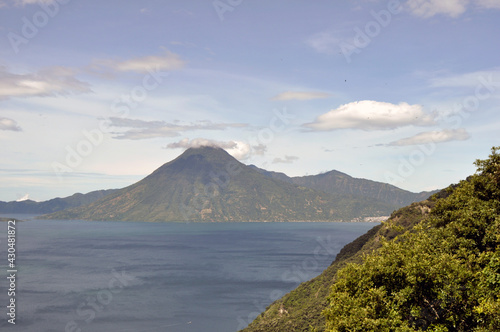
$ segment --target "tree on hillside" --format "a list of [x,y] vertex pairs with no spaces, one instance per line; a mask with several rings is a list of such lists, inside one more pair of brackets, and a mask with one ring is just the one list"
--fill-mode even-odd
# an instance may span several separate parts
[[450,194],[445,198],[433,197],[436,203],[428,218],[413,229],[390,241],[383,241],[382,247],[372,254],[365,256],[362,264],[350,264],[338,273],[329,298],[329,306],[323,313],[327,320],[327,331],[500,331],[500,147],[494,147],[488,159],[476,161],[477,173],[450,189]]

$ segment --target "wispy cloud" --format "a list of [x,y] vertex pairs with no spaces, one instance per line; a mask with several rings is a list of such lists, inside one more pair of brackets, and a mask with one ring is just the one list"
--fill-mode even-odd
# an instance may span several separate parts
[[37,4],[52,4],[56,2],[58,0],[0,0],[0,8],[9,5],[9,4],[17,6],[23,6]]
[[267,146],[261,143],[255,146],[252,146],[252,153],[256,155],[264,155],[267,151]]
[[333,54],[339,52],[339,45],[343,40],[339,36],[337,32],[324,31],[315,34],[311,36],[307,39],[305,43],[319,53],[326,54]]
[[189,47],[193,48],[197,47],[197,45],[191,42],[172,41],[170,43],[171,45],[180,46]]
[[430,79],[429,82],[431,87],[462,87],[473,88],[478,86],[478,84],[483,84],[487,88],[496,88],[500,87],[500,68],[493,68],[493,69],[453,75],[441,75]]
[[390,146],[403,146],[424,144],[431,143],[442,143],[452,141],[462,141],[471,138],[467,131],[463,128],[458,129],[446,129],[439,131],[430,131],[422,132],[414,136],[394,141],[388,144]]
[[313,92],[293,91],[288,91],[281,93],[273,97],[272,100],[282,101],[293,100],[302,100],[300,101],[307,100],[325,98],[329,97],[332,95],[331,94],[323,92]]
[[111,72],[128,72],[147,73],[151,71],[165,71],[182,69],[187,62],[178,55],[167,50],[163,55],[153,55],[133,58],[128,60],[106,59],[94,60],[90,66],[90,71],[108,75]]
[[177,142],[171,143],[164,147],[166,149],[176,149],[181,148],[183,149],[205,147],[203,146],[217,147],[221,148],[225,150],[230,154],[237,159],[242,160],[247,158],[250,154],[251,150],[250,146],[246,143],[241,141],[220,141],[202,138],[197,138],[190,140],[189,138],[185,138]]
[[339,129],[359,129],[368,131],[371,130],[388,130],[411,125],[420,126],[427,126],[435,124],[435,115],[425,113],[421,105],[410,105],[407,103],[393,104],[368,100],[364,100],[343,105],[317,117],[314,122],[302,125],[314,131],[327,131]]
[[455,18],[461,15],[466,11],[469,0],[408,0],[406,5],[411,13],[416,16],[427,18],[440,14],[450,16]]
[[36,73],[18,74],[10,72],[4,67],[0,67],[0,100],[15,97],[49,96],[60,95],[66,95],[74,93],[82,93],[91,92],[90,85],[87,83],[79,80],[75,77],[76,71],[70,68],[64,67],[52,67],[40,70]]
[[209,139],[201,138],[197,138],[190,140],[189,138],[185,138],[181,140],[173,143],[166,144],[165,149],[176,149],[181,148],[185,149],[192,148],[196,148],[208,146],[209,147],[219,147],[225,149],[229,149],[233,148],[237,146],[237,141],[220,141]]
[[0,117],[0,130],[11,131],[22,131],[21,127],[18,125],[16,121],[8,118],[2,117]]
[[200,121],[190,124],[168,123],[164,121],[146,121],[137,119],[133,119],[112,117],[110,120],[111,121],[110,126],[117,128],[128,128],[123,132],[115,132],[114,138],[119,139],[126,139],[135,140],[148,139],[162,137],[173,137],[180,136],[183,132],[201,130],[224,130],[230,128],[240,128],[247,127],[247,124],[237,123],[214,123],[210,121]]
[[406,3],[406,7],[409,12],[416,16],[424,18],[429,18],[438,15],[443,15],[455,18],[459,17],[467,11],[469,7],[475,7],[489,9],[500,9],[500,1],[496,0],[408,0]]
[[273,159],[272,163],[277,164],[277,163],[281,163],[290,164],[299,159],[299,157],[295,156],[291,156],[285,155],[284,158],[280,158],[278,157]]

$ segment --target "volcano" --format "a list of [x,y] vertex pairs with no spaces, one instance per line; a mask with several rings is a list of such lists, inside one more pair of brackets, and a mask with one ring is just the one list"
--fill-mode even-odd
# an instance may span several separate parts
[[135,184],[116,191],[90,204],[57,212],[42,217],[46,219],[112,220],[131,221],[149,221],[153,222],[168,221],[215,221],[219,222],[238,221],[345,221],[366,216],[390,215],[395,206],[377,200],[346,195],[330,194],[265,176],[254,168],[238,161],[221,148],[211,147],[189,148],[177,158],[161,166],[151,174]]

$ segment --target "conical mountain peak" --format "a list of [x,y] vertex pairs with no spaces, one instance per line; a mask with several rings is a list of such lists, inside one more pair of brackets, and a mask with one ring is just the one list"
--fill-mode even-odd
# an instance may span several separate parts
[[199,147],[193,147],[189,148],[177,158],[172,161],[179,159],[189,158],[196,155],[200,160],[215,161],[236,161],[236,159],[230,155],[227,151],[219,147],[213,146],[203,146]]
[[393,206],[384,203],[324,193],[268,177],[249,166],[242,164],[224,150],[218,147],[204,146],[188,149],[175,159],[165,164],[144,179],[128,187],[124,188],[89,205],[58,212],[46,217],[58,219],[113,220],[149,221],[285,221],[318,220],[327,221],[348,220],[354,217],[386,215],[393,210]]
[[238,167],[245,166],[220,147],[206,146],[190,148],[185,151],[179,156],[173,160],[165,164],[152,173],[150,176],[165,172],[174,173],[180,175],[192,176],[196,177],[208,172],[218,169],[224,169],[233,165],[237,165]]

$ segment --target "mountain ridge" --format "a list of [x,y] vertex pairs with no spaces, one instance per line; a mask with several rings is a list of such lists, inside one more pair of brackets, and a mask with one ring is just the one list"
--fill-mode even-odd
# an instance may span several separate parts
[[164,164],[140,181],[117,191],[89,205],[57,212],[43,218],[70,219],[148,221],[301,221],[305,220],[318,221],[332,221],[349,220],[355,217],[366,217],[388,215],[395,207],[390,204],[371,199],[344,195],[332,195],[305,187],[267,177],[249,166],[242,164],[221,148],[208,147],[190,148],[173,160]]
[[78,193],[65,197],[58,197],[40,202],[29,200],[6,202],[0,201],[0,213],[23,214],[43,214],[55,212],[69,208],[76,207],[91,203],[117,190],[118,189],[109,189],[105,190],[100,190],[92,191],[86,194]]
[[[284,173],[265,170],[254,165],[247,165],[252,169],[270,178],[288,183],[321,191],[328,194],[339,195],[356,199],[365,198],[371,201],[380,201],[398,208],[424,199],[437,191],[415,193],[401,189],[389,184],[361,178],[355,178],[345,173],[335,170],[314,175],[290,177]],[[0,202],[0,213],[15,213],[48,214],[68,209],[90,204],[110,194],[114,193],[120,189],[111,189],[93,191],[86,194],[77,193],[67,197],[56,198],[41,202],[36,202],[31,200],[8,202]],[[217,171],[223,175],[218,180],[216,174],[208,175],[208,182],[213,188],[226,186],[224,182],[233,170],[223,167]],[[161,172],[162,167],[178,159],[176,158],[160,167],[152,173]],[[183,214],[190,214],[191,209],[187,208]],[[217,157],[213,157],[210,162],[217,162]],[[182,172],[184,167],[178,167],[177,171]]]
[[428,191],[424,191],[417,193],[411,192],[386,183],[371,180],[362,178],[356,178],[340,171],[334,170],[314,175],[300,176],[290,177],[284,173],[265,170],[253,165],[249,165],[265,175],[284,181],[332,194],[344,194],[377,199],[401,207],[423,200],[440,190]]

